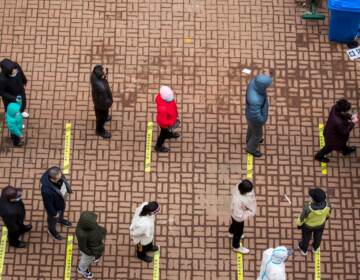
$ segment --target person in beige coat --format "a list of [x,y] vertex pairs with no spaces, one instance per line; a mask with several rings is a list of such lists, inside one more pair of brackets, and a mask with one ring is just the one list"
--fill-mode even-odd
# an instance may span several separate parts
[[243,235],[244,229],[244,222],[256,214],[256,206],[257,208],[255,193],[253,190],[253,185],[250,181],[246,179],[241,182],[234,188],[232,196],[231,209],[231,218],[232,222],[229,228],[229,236],[233,238],[232,243],[233,250],[241,253],[245,254],[249,253],[249,249],[240,245],[240,241]]

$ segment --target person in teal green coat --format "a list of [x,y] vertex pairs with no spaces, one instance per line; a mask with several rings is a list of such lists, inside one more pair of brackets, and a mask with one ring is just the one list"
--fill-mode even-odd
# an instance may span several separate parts
[[22,100],[20,96],[18,96],[16,100],[18,102],[13,102],[8,105],[6,115],[6,124],[10,133],[12,141],[14,146],[22,146],[24,145],[23,136],[23,117],[20,110],[21,108]]

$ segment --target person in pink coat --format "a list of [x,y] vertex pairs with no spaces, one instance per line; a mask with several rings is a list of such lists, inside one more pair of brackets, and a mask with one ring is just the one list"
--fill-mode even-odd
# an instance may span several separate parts
[[253,190],[253,184],[248,180],[246,179],[241,182],[234,188],[232,196],[231,209],[231,218],[232,222],[229,229],[229,236],[233,238],[232,243],[233,250],[240,253],[245,254],[249,253],[249,249],[241,245],[240,241],[243,236],[244,228],[244,222],[256,214],[256,206],[257,208],[255,193]]

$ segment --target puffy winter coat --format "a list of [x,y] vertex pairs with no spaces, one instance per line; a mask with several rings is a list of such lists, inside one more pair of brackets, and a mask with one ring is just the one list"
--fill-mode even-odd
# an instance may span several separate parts
[[246,94],[246,117],[249,122],[259,126],[265,124],[267,120],[268,116],[268,109],[269,105],[266,90],[272,83],[272,77],[265,75],[258,75],[252,80],[251,80],[248,86]]
[[23,137],[23,119],[22,115],[20,111],[22,105],[16,102],[14,103],[10,103],[8,106],[6,114],[6,123],[10,134],[13,134],[19,137]]
[[11,202],[4,198],[0,198],[0,215],[2,218],[4,222],[10,233],[13,232],[19,231],[24,222],[25,215],[25,211],[24,204],[22,200],[15,202]]
[[132,239],[135,244],[147,245],[151,243],[152,242],[154,238],[155,224],[155,216],[153,215],[140,216],[140,214],[144,206],[148,204],[148,202],[144,202],[136,209],[130,228],[130,235]]
[[110,108],[113,102],[113,99],[111,90],[107,80],[99,77],[97,77],[95,73],[92,73],[90,78],[92,90],[92,97],[95,109],[96,110],[105,110]]
[[78,240],[79,250],[87,255],[91,256],[95,256],[95,258],[100,258],[104,251],[105,247],[103,241],[106,236],[106,229],[103,227],[97,224],[96,219],[97,221],[97,215],[92,212],[86,211],[81,214],[79,221],[76,228],[76,236]]
[[309,202],[305,203],[303,210],[301,214],[298,218],[297,221],[297,225],[299,226],[303,226],[303,225],[308,228],[313,229],[321,228],[326,222],[326,220],[330,217],[330,213],[331,209],[330,203],[327,199],[326,201],[317,203],[315,202]]
[[270,248],[264,251],[260,270],[260,274],[257,280],[286,280],[285,266],[285,262],[288,256],[288,252],[287,248],[283,246],[279,246],[274,249]]
[[232,212],[231,217],[238,222],[242,222],[256,215],[256,207],[257,207],[255,194],[254,191],[244,194],[245,195],[240,194],[240,193],[237,187],[235,187],[233,191],[232,197],[231,210]]
[[167,128],[174,125],[176,121],[178,116],[177,107],[175,100],[175,99],[170,102],[167,102],[161,98],[160,94],[158,93],[155,99],[157,106],[157,115],[156,119],[158,124],[161,128]]

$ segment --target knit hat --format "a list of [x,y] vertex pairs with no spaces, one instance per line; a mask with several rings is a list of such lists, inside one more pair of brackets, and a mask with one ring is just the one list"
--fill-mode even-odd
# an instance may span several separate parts
[[326,194],[322,189],[318,188],[312,188],[314,189],[310,189],[309,192],[310,197],[315,201],[313,202],[321,203],[321,202],[325,201],[326,197]]
[[144,206],[140,215],[143,216],[150,214],[155,214],[159,212],[160,210],[160,205],[155,201],[151,201],[146,205]]
[[8,186],[4,188],[1,193],[1,197],[6,199],[7,200],[13,199],[17,198],[21,196],[22,189],[11,187],[13,186]]
[[167,102],[171,102],[174,98],[174,94],[171,88],[167,86],[161,86],[160,89],[160,94],[161,98]]

